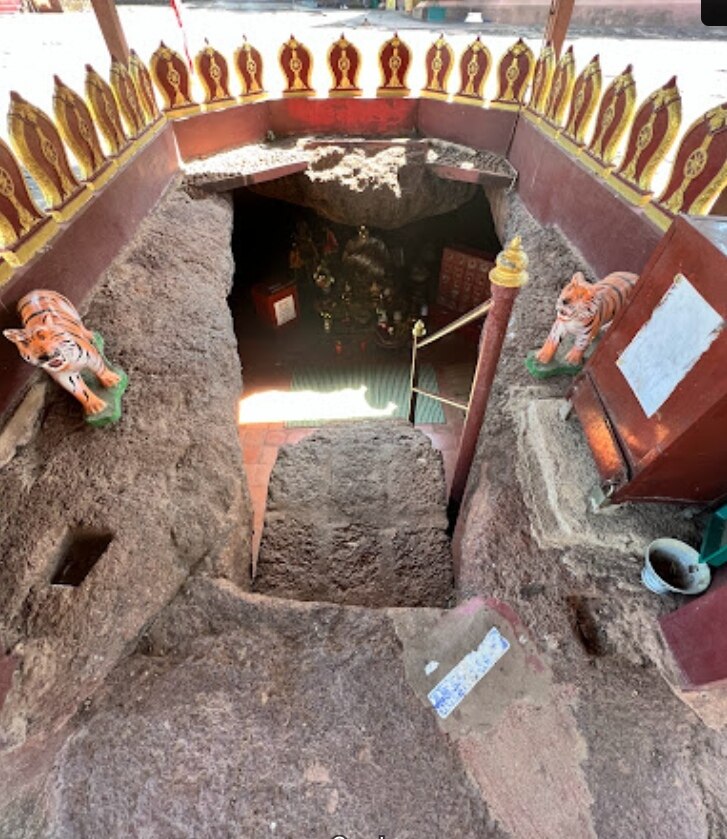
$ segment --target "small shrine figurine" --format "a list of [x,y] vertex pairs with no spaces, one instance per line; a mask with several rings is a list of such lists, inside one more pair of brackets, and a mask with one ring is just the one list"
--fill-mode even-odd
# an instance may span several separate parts
[[84,326],[77,311],[71,302],[59,293],[48,290],[34,290],[21,298],[17,306],[24,328],[4,330],[4,336],[15,344],[24,361],[43,369],[62,387],[72,394],[83,406],[86,421],[93,426],[99,427],[118,421],[121,415],[121,398],[128,384],[128,377],[124,371],[109,364],[103,354],[104,341],[100,334],[92,332]]
[[[528,355],[525,363],[531,373],[538,378],[578,371],[583,362],[584,354],[603,328],[607,326],[625,305],[639,276],[628,272],[614,272],[594,284],[587,281],[582,272],[576,272],[561,292],[556,303],[556,319],[541,349]],[[564,357],[564,364],[553,363],[560,342],[565,335],[571,335],[574,339],[573,346]]]

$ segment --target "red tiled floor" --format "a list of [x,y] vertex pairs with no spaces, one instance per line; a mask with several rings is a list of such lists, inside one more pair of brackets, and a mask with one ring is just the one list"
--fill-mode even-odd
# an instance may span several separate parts
[[259,486],[267,487],[269,479],[271,468],[270,464],[253,464],[246,467],[246,469],[248,480],[248,484],[251,490]]
[[279,447],[275,445],[267,445],[267,444],[262,447],[259,460],[260,464],[268,464],[271,466],[275,463]]
[[240,428],[240,436],[243,446],[255,445],[262,446],[265,440],[266,434],[268,433],[267,429],[259,427],[258,425],[242,425]]
[[287,430],[287,437],[286,442],[289,444],[294,444],[304,439],[312,434],[315,429],[313,428],[295,428]]
[[243,460],[246,465],[252,465],[260,462],[261,458],[261,454],[263,447],[260,445],[243,442]]

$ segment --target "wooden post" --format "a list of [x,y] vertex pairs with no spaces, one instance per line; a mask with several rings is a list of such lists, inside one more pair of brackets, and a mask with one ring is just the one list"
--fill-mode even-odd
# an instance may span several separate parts
[[129,47],[117,11],[114,0],[91,0],[100,28],[111,57],[126,65],[129,59]]
[[551,42],[556,56],[556,60],[560,58],[563,46],[570,23],[574,6],[575,0],[552,0],[548,20],[546,27],[545,42]]
[[512,309],[520,288],[527,280],[527,258],[521,247],[520,237],[516,236],[498,256],[496,267],[490,271],[493,304],[483,329],[476,369],[471,392],[468,410],[459,445],[448,505],[450,532],[453,532],[462,501],[478,441]]

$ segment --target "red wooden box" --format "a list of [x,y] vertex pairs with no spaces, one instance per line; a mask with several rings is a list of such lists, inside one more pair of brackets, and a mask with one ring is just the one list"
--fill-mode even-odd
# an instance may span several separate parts
[[265,282],[254,285],[251,290],[253,302],[258,319],[263,323],[274,328],[278,328],[295,323],[299,320],[300,312],[297,285],[295,281],[285,280]]

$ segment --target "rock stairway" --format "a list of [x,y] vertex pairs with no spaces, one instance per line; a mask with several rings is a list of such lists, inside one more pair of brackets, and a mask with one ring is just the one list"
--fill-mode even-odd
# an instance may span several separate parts
[[445,484],[441,457],[425,435],[399,420],[331,425],[294,446],[282,447],[271,476],[267,509],[254,590],[282,597],[370,606],[447,606],[454,578],[447,529]]

